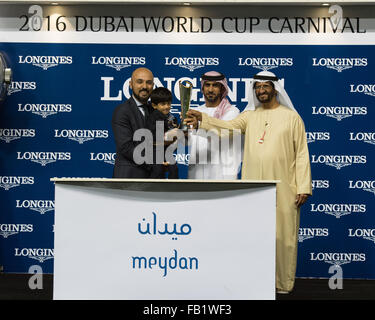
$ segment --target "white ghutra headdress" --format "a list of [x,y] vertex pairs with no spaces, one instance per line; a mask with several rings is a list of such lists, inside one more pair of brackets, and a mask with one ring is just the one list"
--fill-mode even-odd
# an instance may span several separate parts
[[277,93],[277,99],[280,104],[292,109],[297,112],[284,88],[284,79],[278,79],[274,73],[267,71],[262,71],[255,75],[250,81],[250,89],[248,95],[248,104],[243,111],[254,110],[261,105],[260,101],[256,97],[254,86],[255,82],[272,82]]

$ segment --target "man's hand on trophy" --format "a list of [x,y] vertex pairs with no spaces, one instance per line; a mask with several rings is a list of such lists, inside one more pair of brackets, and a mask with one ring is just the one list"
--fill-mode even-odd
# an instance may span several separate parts
[[189,127],[194,128],[198,128],[198,121],[202,121],[202,113],[198,111],[190,109],[189,109],[186,114],[186,119],[185,117],[184,121]]

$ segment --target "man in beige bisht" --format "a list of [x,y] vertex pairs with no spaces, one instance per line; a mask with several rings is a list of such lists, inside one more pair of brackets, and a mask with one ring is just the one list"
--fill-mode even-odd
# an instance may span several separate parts
[[277,187],[276,245],[276,288],[278,293],[288,293],[293,290],[296,270],[300,207],[312,193],[309,155],[304,124],[301,118],[294,108],[292,103],[283,87],[283,82],[272,73],[267,71],[263,71],[254,76],[249,94],[249,103],[243,112],[233,120],[225,121],[210,117],[205,114],[192,110],[188,112],[189,118],[185,120],[189,124],[195,125],[200,122],[199,127],[206,130],[215,129],[240,129],[245,136],[244,148],[244,156],[242,168],[242,179],[259,180],[281,180]]

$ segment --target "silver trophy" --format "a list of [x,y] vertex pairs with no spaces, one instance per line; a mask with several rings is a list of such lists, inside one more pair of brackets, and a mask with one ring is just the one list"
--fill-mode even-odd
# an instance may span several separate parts
[[189,129],[188,128],[187,125],[183,122],[186,117],[186,114],[189,109],[191,100],[191,96],[193,85],[190,81],[185,80],[184,82],[180,81],[179,84],[180,95],[181,109],[181,116],[180,129],[185,132]]

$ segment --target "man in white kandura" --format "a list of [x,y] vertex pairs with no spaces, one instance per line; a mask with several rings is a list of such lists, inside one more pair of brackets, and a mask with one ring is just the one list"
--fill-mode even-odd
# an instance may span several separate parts
[[298,236],[300,216],[300,207],[312,193],[310,161],[304,124],[283,87],[283,82],[272,73],[267,71],[263,71],[254,76],[249,94],[249,102],[243,113],[233,120],[229,121],[222,121],[192,110],[188,112],[187,124],[195,126],[200,121],[200,128],[208,130],[213,128],[217,130],[228,129],[239,129],[245,134],[243,163],[242,168],[242,179],[259,180],[281,180],[277,185],[276,239],[276,288],[278,293],[287,293],[293,291],[297,261]]
[[[227,137],[225,143],[221,141],[219,136],[212,133],[209,136],[205,130],[199,130],[189,134],[189,150],[190,158],[188,172],[188,179],[208,179],[225,180],[236,179],[240,169],[241,159],[241,135]],[[228,88],[227,81],[224,75],[215,71],[210,71],[202,75],[201,80],[201,89],[205,100],[205,104],[193,109],[218,119],[227,120],[235,119],[240,113],[239,109],[231,105],[227,98],[228,92]]]

